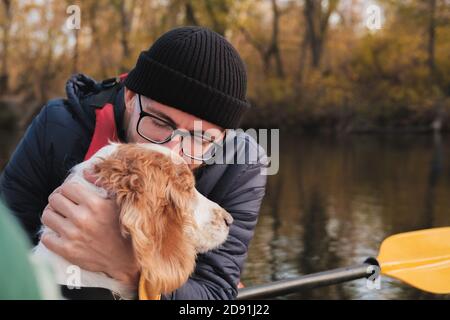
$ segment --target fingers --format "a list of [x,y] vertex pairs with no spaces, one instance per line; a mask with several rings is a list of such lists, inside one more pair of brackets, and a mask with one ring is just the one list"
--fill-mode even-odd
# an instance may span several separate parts
[[[77,205],[86,207],[92,210],[97,211],[98,208],[104,205],[105,199],[109,199],[106,191],[105,190],[104,195],[97,192],[93,192],[92,189],[82,184],[75,182],[66,182],[61,187],[61,193],[67,198]],[[99,191],[104,190],[100,188]]]
[[57,234],[53,232],[47,232],[42,235],[41,242],[51,251],[61,256],[66,257],[68,256],[70,251],[68,247],[68,241],[61,237]]
[[77,204],[72,201],[61,192],[62,193],[55,193],[49,196],[49,205],[58,213],[67,218],[71,218],[73,215],[77,210]]
[[95,185],[99,186],[97,182],[97,176],[92,173],[92,172],[88,170],[84,170],[83,173],[84,178],[89,182]]
[[48,206],[44,211],[41,220],[43,224],[58,234],[65,238],[72,239],[76,237],[76,229],[72,223],[67,219],[62,216],[50,208]]
[[92,197],[92,192],[88,191],[86,187],[79,183],[75,182],[65,182],[61,187],[61,191],[60,189],[61,194],[73,203],[79,205],[86,202],[86,200]]
[[61,186],[57,187],[51,194],[51,195],[57,193],[61,193]]

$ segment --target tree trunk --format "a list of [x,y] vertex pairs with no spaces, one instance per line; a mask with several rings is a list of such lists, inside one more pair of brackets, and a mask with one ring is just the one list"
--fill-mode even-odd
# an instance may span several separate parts
[[428,0],[429,13],[428,36],[428,44],[427,48],[428,58],[427,60],[430,76],[433,82],[436,81],[436,70],[435,59],[436,25],[436,0]]
[[273,17],[272,24],[273,22],[271,51],[272,51],[275,58],[276,66],[277,73],[278,77],[283,78],[285,77],[284,69],[281,55],[279,47],[279,24],[280,16],[276,0],[272,0],[272,7]]
[[73,29],[75,40],[73,56],[73,62],[72,73],[74,74],[78,72],[79,58],[79,30],[77,29]]
[[272,24],[272,31],[271,38],[268,44],[264,44],[254,38],[245,28],[241,26],[240,29],[249,43],[257,50],[261,58],[262,66],[264,75],[267,76],[271,73],[271,67],[272,59],[275,59],[276,70],[276,74],[279,78],[283,79],[285,76],[284,67],[280,49],[279,46],[279,27],[280,15],[276,1],[277,0],[271,0],[272,4],[272,11],[273,15]]
[[3,7],[5,14],[5,19],[2,24],[3,38],[2,45],[3,49],[3,53],[1,59],[0,84],[0,95],[8,91],[9,87],[9,72],[8,68],[10,32],[12,16],[11,1],[9,0],[2,0]]
[[95,1],[89,8],[89,23],[92,33],[93,41],[95,50],[94,51],[98,57],[98,58],[100,62],[100,72],[103,79],[107,77],[108,75],[107,67],[105,59],[103,57],[103,52],[100,40],[101,38],[96,23],[97,19],[98,5],[99,3]]
[[260,57],[263,71],[264,75],[267,76],[269,72],[270,58],[266,49],[265,46],[260,43],[255,39],[254,38],[249,31],[242,26],[241,25],[240,30],[246,39],[253,47],[258,53]]
[[[311,52],[312,62],[313,67],[316,68],[318,67],[320,62],[321,48],[321,39],[318,33],[316,21],[317,11],[317,2],[314,0],[306,0],[304,7],[304,14],[306,19],[307,27],[308,39]],[[321,5],[320,1],[318,5]],[[318,9],[321,10],[321,8]]]
[[322,1],[314,0],[305,0],[304,9],[304,15],[306,22],[306,32],[308,33],[308,37],[312,60],[312,64],[314,68],[319,68],[324,46],[329,24],[329,19],[331,15],[337,8],[339,0],[328,0],[327,10],[323,11],[323,5]]
[[295,96],[296,100],[300,101],[301,97],[302,86],[304,78],[306,72],[306,64],[307,56],[308,42],[309,42],[308,38],[308,34],[309,33],[305,32],[301,43],[299,59],[299,68],[296,77],[296,83],[295,88],[296,86]]
[[[121,64],[121,72],[126,72],[128,69],[125,63],[129,60],[130,56],[129,36],[131,29],[131,25],[132,15],[134,10],[135,4],[135,0],[131,1],[122,0],[118,1],[113,1],[114,6],[119,13],[120,19],[120,41],[122,49],[122,59],[126,62]],[[127,3],[131,3],[127,9]]]
[[197,20],[195,16],[195,11],[192,4],[190,0],[186,0],[185,5],[184,3],[185,9],[185,23],[188,25],[199,25]]
[[126,10],[125,1],[121,1],[120,11],[121,27],[121,38],[120,38],[123,51],[123,56],[126,60],[128,58],[130,53],[128,40],[128,36],[130,29],[130,23],[128,15]]
[[225,0],[211,1],[213,0],[204,0],[204,5],[212,24],[214,31],[218,33],[224,37],[227,27],[222,18],[228,16],[229,8]]

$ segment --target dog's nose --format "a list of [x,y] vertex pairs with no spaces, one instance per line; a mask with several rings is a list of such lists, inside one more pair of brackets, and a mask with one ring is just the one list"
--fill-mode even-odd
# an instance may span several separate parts
[[218,207],[217,207],[213,209],[214,214],[214,218],[215,222],[221,224],[220,219],[223,219],[224,222],[227,227],[229,227],[233,222],[233,218],[227,211],[222,208]]
[[223,215],[224,221],[227,227],[228,227],[233,223],[233,219],[232,217],[227,211],[223,210]]

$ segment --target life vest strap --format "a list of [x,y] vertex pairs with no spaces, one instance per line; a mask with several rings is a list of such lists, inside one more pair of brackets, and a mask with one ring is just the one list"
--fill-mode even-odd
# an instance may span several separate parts
[[120,142],[116,125],[114,105],[117,94],[121,87],[121,83],[126,78],[127,74],[123,74],[119,76],[120,77],[107,79],[102,81],[101,85],[104,89],[104,90],[92,97],[89,103],[89,105],[96,108],[95,111],[96,116],[94,133],[93,134],[90,145],[86,154],[85,153],[84,161],[90,159],[98,150],[112,142]]
[[114,115],[114,109],[112,104],[108,103],[102,108],[95,110],[96,116],[96,121],[95,130],[89,147],[84,159],[85,161],[91,158],[97,151],[111,142],[119,142],[119,138],[118,138]]

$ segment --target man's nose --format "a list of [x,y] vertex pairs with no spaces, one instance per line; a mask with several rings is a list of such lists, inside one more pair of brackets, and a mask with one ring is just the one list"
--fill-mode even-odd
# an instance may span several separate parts
[[174,138],[167,142],[161,145],[163,146],[170,149],[181,156],[183,156],[182,151],[181,144],[181,140],[179,136],[175,136]]

